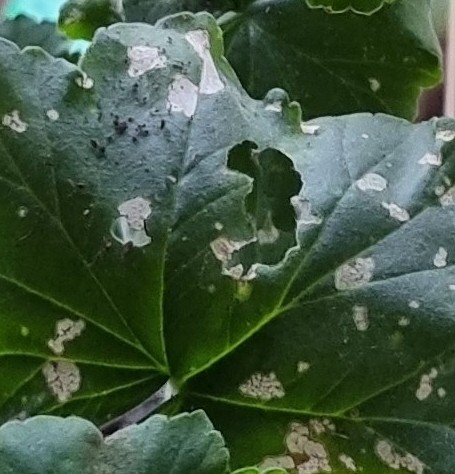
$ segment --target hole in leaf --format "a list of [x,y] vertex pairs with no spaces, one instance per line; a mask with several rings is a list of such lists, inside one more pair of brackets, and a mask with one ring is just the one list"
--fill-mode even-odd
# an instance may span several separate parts
[[[276,263],[282,259],[286,250],[295,244],[296,221],[294,208],[291,204],[291,197],[298,194],[302,186],[302,181],[291,160],[285,155],[279,151],[271,148],[259,151],[254,143],[246,141],[230,149],[228,156],[228,167],[232,170],[243,173],[254,179],[252,192],[246,197],[245,203],[247,211],[254,222],[257,235],[257,241],[254,245],[255,251],[255,261],[268,264]],[[252,253],[250,248],[248,253]]]

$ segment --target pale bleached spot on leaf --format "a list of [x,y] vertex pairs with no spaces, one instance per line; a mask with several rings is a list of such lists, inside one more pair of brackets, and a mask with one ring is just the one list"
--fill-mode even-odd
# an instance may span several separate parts
[[444,195],[445,191],[445,186],[441,185],[439,185],[435,187],[434,192],[437,197],[440,197]]
[[60,116],[58,111],[54,109],[51,109],[46,111],[46,114],[49,120],[53,122],[58,120]]
[[342,452],[339,456],[339,461],[349,470],[353,472],[357,472],[357,467],[353,458]]
[[223,263],[227,263],[231,260],[234,253],[239,250],[250,242],[248,241],[236,241],[232,240],[225,236],[221,236],[211,242],[210,246],[215,258]]
[[134,47],[129,47],[127,53],[129,62],[128,75],[131,77],[138,77],[149,71],[166,67],[167,63],[167,57],[163,54],[159,48],[146,46],[132,46]]
[[398,325],[401,327],[405,327],[409,326],[410,322],[409,318],[402,316],[398,321]]
[[73,340],[81,334],[85,328],[85,322],[82,320],[74,321],[68,318],[66,318],[56,322],[55,336],[54,339],[50,339],[48,342],[48,347],[57,355],[62,355],[65,349],[65,343]]
[[49,362],[45,364],[42,371],[48,386],[51,392],[61,403],[69,400],[75,392],[79,391],[81,384],[81,377],[79,369],[74,363],[67,361],[59,361],[57,362]]
[[357,187],[362,191],[370,191],[368,190],[380,192],[385,190],[387,186],[387,180],[379,174],[373,173],[367,173],[360,179],[356,183]]
[[360,258],[360,257],[351,262],[341,265],[335,272],[335,287],[339,290],[346,290],[361,287],[368,283],[373,277],[373,271],[375,266],[373,258]]
[[403,469],[416,474],[424,474],[425,465],[415,456],[409,453],[405,453],[404,455],[399,454],[396,450],[388,441],[381,439],[376,442],[375,447],[375,452],[378,458],[386,465],[390,468],[396,470]]
[[442,162],[442,158],[441,154],[437,154],[429,152],[427,152],[423,157],[419,159],[418,163],[424,165],[428,165],[437,167],[441,166]]
[[323,218],[319,215],[315,213],[313,213],[311,204],[308,199],[306,199],[300,196],[292,196],[291,199],[291,203],[294,208],[296,214],[296,218],[299,223],[307,225],[319,225],[323,222]]
[[136,197],[120,204],[117,209],[120,215],[125,216],[130,227],[135,230],[143,230],[145,225],[145,220],[152,214],[151,205],[150,201],[141,197]]
[[[325,432],[326,425],[318,420],[310,420],[309,425],[305,425],[300,423],[292,423],[286,435],[285,440],[287,450],[296,460],[296,467],[299,474],[314,474],[324,472],[332,472],[331,466],[328,452],[324,444],[314,439],[314,436],[317,436]],[[313,429],[315,425],[319,426],[322,431],[317,432]]]
[[186,117],[191,118],[195,113],[197,105],[199,88],[183,75],[177,74],[174,78],[173,82],[169,85],[167,101],[167,110],[174,112],[182,112]]
[[30,333],[30,329],[29,328],[25,326],[21,326],[20,331],[21,336],[24,337],[28,337]]
[[441,205],[444,207],[449,206],[455,205],[455,186],[449,188],[446,193],[441,196],[439,200]]
[[352,314],[353,320],[358,331],[366,331],[369,327],[369,323],[368,308],[365,306],[355,305],[352,310]]
[[446,397],[447,396],[447,392],[444,387],[440,387],[437,389],[437,393],[438,397],[442,399]]
[[371,91],[375,93],[381,88],[381,84],[379,80],[376,78],[372,77],[368,79]]
[[447,261],[448,253],[446,249],[440,246],[433,260],[433,262],[434,266],[438,268],[442,268],[447,266]]
[[361,135],[362,139],[366,140],[369,139],[369,135],[365,133],[364,133]]
[[279,468],[284,469],[295,469],[295,463],[292,457],[284,455],[282,456],[273,456],[267,457],[260,463],[259,468],[261,472],[265,470],[271,469],[275,468],[275,469]]
[[274,372],[266,374],[258,372],[254,374],[247,380],[239,386],[240,393],[244,396],[260,400],[265,402],[274,399],[279,399],[285,397],[285,391],[281,383]]
[[274,112],[278,113],[282,113],[282,103],[278,101],[272,103],[268,103],[265,107],[265,110]]
[[24,206],[20,206],[17,211],[17,214],[19,218],[23,218],[27,217],[28,213],[29,213],[29,209],[28,208]]
[[223,230],[224,226],[221,222],[215,222],[214,224],[214,228],[219,231]]
[[383,208],[387,209],[389,213],[390,217],[400,222],[404,222],[409,221],[410,217],[410,216],[407,210],[401,207],[394,203],[390,203],[382,202],[381,204]]
[[408,304],[409,307],[413,309],[418,309],[420,307],[420,303],[419,302],[415,300],[411,300]]
[[420,379],[419,385],[415,393],[416,397],[419,401],[423,401],[427,399],[431,394],[433,390],[433,381],[438,377],[438,372],[436,368],[432,368],[429,373],[422,375]]
[[451,291],[455,291],[455,284],[449,284],[449,290]]
[[83,72],[81,76],[78,76],[75,80],[76,84],[80,87],[86,90],[91,90],[94,86],[94,81],[92,78],[88,77],[86,73]]
[[316,135],[318,132],[320,128],[320,126],[319,125],[311,124],[307,124],[303,122],[301,124],[301,130],[303,134],[310,135]]
[[188,32],[185,36],[186,40],[189,42],[203,62],[200,85],[200,90],[201,94],[214,94],[224,89],[224,84],[221,80],[214,61],[210,49],[210,41],[208,33],[203,30],[195,30]]
[[455,139],[455,130],[440,130],[436,132],[436,139],[441,140],[445,142],[449,142]]
[[142,247],[151,243],[151,238],[147,235],[145,227],[145,221],[152,213],[150,201],[141,197],[137,197],[120,204],[117,209],[121,217],[117,218],[111,228],[111,234],[113,238],[123,245],[130,243],[135,247]]
[[297,364],[297,371],[299,374],[303,374],[309,371],[311,367],[311,365],[309,362],[303,361],[299,361]]
[[18,110],[14,110],[9,113],[4,115],[2,118],[2,125],[8,127],[12,130],[18,133],[24,133],[28,128],[28,124],[20,118],[20,114]]

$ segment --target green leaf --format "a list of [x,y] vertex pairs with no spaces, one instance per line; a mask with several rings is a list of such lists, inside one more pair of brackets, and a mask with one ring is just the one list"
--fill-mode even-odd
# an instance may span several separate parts
[[[340,15],[331,15],[321,10],[313,10],[303,0],[253,2],[238,16],[227,22],[224,26],[227,58],[231,63],[247,91],[256,98],[262,97],[269,89],[279,86],[287,90],[292,98],[301,103],[305,117],[336,115],[361,111],[384,112],[407,118],[415,118],[417,102],[422,87],[432,87],[441,80],[439,43],[432,27],[429,2],[425,0],[408,1],[400,0],[391,5],[387,5],[374,15],[367,17],[350,12]],[[399,40],[396,35],[399,29],[400,33]]]
[[66,419],[48,416],[38,416],[22,422],[16,421],[7,423],[0,428],[0,469],[3,474],[43,474],[51,472],[55,474],[65,474],[69,473],[88,474],[96,473],[123,474],[127,473],[144,474],[152,472],[179,474],[223,474],[227,471],[228,453],[220,433],[214,430],[212,425],[203,412],[199,411],[188,414],[182,414],[170,419],[162,415],[156,415],[139,425],[134,425],[119,431],[103,440],[102,435],[94,425],[84,419],[72,417]]
[[59,24],[61,30],[65,32],[68,37],[76,39],[80,39],[91,40],[96,29],[101,26],[105,26],[122,21],[124,17],[122,4],[122,0],[70,0],[62,6],[60,11]]
[[223,57],[221,33],[211,16],[184,14],[167,18],[156,25],[118,25],[99,32],[81,64],[83,70],[31,48],[21,53],[10,42],[0,41],[1,64],[0,199],[0,309],[1,399],[3,420],[42,411],[85,414],[100,422],[130,407],[170,376],[181,390],[172,407],[204,407],[228,441],[233,467],[250,466],[313,469],[349,474],[353,467],[380,474],[401,472],[451,474],[454,470],[452,415],[454,406],[453,363],[455,276],[455,122],[445,119],[416,125],[384,115],[358,114],[300,123],[300,108],[281,90],[271,90],[262,102],[249,98]]
[[[388,113],[410,119],[416,116],[418,99],[422,89],[436,85],[442,79],[440,46],[432,24],[430,2],[426,0],[388,2],[379,12],[369,17],[351,11],[341,15],[331,15],[320,9],[314,9],[303,0],[282,0],[233,2],[220,0],[124,0],[126,20],[154,23],[164,16],[182,11],[195,11],[207,10],[215,15],[224,30],[227,56],[248,93],[256,98],[261,98],[272,88],[281,87],[301,104],[305,118],[367,111]],[[315,1],[311,4],[338,10],[347,8],[367,12],[382,5],[385,0]],[[90,4],[94,0],[85,0]]]
[[371,14],[376,12],[382,8],[385,4],[389,4],[398,0],[306,0],[309,6],[313,8],[322,8],[326,11],[332,13],[342,13],[351,10],[356,13],[365,14]]
[[14,42],[21,48],[28,46],[39,46],[55,57],[63,57],[72,62],[77,62],[79,55],[75,50],[73,42],[57,31],[56,24],[51,22],[44,21],[39,24],[32,19],[24,16],[19,16],[13,19],[3,21],[0,25],[0,36]]

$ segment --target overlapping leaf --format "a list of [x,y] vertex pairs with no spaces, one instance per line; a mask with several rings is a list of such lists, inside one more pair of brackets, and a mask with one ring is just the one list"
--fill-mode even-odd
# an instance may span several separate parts
[[64,419],[47,416],[39,416],[23,422],[16,421],[7,423],[0,428],[0,466],[2,474],[43,474],[51,472],[57,474],[66,474],[70,472],[81,474],[124,474],[128,472],[139,474],[147,474],[151,472],[182,474],[223,474],[227,472],[228,454],[220,433],[215,431],[206,416],[201,411],[190,414],[182,414],[170,419],[160,415],[153,416],[144,423],[124,429],[104,439],[96,427],[88,421],[74,417]]
[[25,16],[19,16],[13,19],[6,20],[0,24],[0,36],[16,43],[19,47],[23,48],[27,46],[39,46],[51,54],[56,57],[63,57],[73,62],[77,62],[79,55],[75,50],[74,43],[66,38],[63,34],[58,32],[55,23],[45,21],[38,23],[32,19]]
[[[321,9],[310,8],[305,0],[248,1],[244,2],[192,0],[157,1],[153,0],[124,0],[126,20],[154,23],[164,16],[180,12],[208,10],[217,16],[225,34],[226,54],[248,94],[260,99],[272,88],[281,87],[301,104],[305,118],[365,111],[384,112],[407,118],[414,118],[417,110],[417,101],[422,88],[434,86],[441,80],[439,43],[433,28],[429,0],[400,0],[386,5],[374,15],[366,16],[350,11],[340,15],[332,15]],[[348,8],[365,12],[380,6],[384,1],[336,1],[311,2],[337,10]],[[85,0],[85,4],[90,5],[99,0]]]
[[354,12],[364,14],[371,14],[376,12],[382,8],[384,4],[391,3],[397,0],[306,0],[309,6],[315,8],[323,8],[327,11],[333,13],[342,13],[351,10]]

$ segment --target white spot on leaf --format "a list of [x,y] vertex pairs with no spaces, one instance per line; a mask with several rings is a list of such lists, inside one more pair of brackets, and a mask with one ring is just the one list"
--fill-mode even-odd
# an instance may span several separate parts
[[424,165],[428,165],[437,167],[441,166],[442,162],[442,155],[429,152],[428,152],[420,159],[418,163]]
[[82,72],[82,76],[78,76],[75,80],[76,84],[80,87],[84,89],[88,90],[92,89],[94,85],[94,81],[92,78],[88,77],[86,73]]
[[352,317],[358,331],[366,331],[369,327],[368,308],[364,306],[355,305],[353,309]]
[[443,195],[439,198],[440,203],[443,207],[448,206],[455,205],[455,186],[453,186]]
[[141,197],[137,197],[124,202],[118,206],[118,212],[122,216],[116,219],[111,229],[111,233],[112,237],[123,245],[130,243],[135,247],[142,247],[151,243],[151,238],[147,235],[145,227],[145,221],[151,214],[151,206],[149,201]]
[[373,77],[368,79],[370,85],[370,89],[375,93],[381,88],[381,84],[379,80]]
[[448,253],[446,249],[440,246],[433,260],[433,262],[434,266],[438,268],[442,268],[447,266],[447,261]]
[[390,468],[395,470],[404,469],[412,473],[419,474],[423,474],[425,466],[418,458],[408,453],[404,455],[400,455],[388,441],[384,440],[378,440],[375,445],[375,453],[382,462]]
[[186,116],[190,118],[194,115],[197,106],[198,96],[198,87],[187,78],[181,74],[177,74],[174,78],[173,82],[170,85],[168,90],[167,109],[173,112],[181,112]]
[[263,462],[258,466],[261,471],[275,468],[275,469],[279,468],[284,469],[295,469],[295,464],[293,458],[290,456],[277,456],[273,457],[272,456],[265,458]]
[[311,367],[311,364],[305,361],[299,361],[297,365],[297,371],[299,374],[303,374],[309,371]]
[[146,46],[135,46],[133,47],[129,47],[127,52],[129,61],[128,75],[131,77],[138,77],[149,71],[166,67],[167,61],[167,57],[163,54],[161,52],[159,48]]
[[56,323],[55,338],[48,341],[48,347],[57,355],[63,354],[65,347],[64,348],[65,343],[73,340],[77,337],[80,336],[85,327],[85,322],[82,320],[74,321],[68,318],[66,318],[61,320]]
[[282,103],[278,101],[275,102],[271,103],[270,103],[265,106],[265,110],[274,112],[281,113],[282,111]]
[[335,287],[339,290],[346,290],[361,287],[368,283],[373,278],[373,271],[375,266],[373,258],[357,258],[352,262],[341,265],[335,272]]
[[319,125],[307,124],[303,122],[301,124],[301,130],[303,134],[310,135],[316,135],[320,128],[320,126]]
[[200,85],[200,92],[203,94],[213,94],[224,89],[225,86],[221,80],[215,65],[210,49],[210,40],[207,32],[203,30],[195,30],[188,32],[185,36],[186,40],[189,42],[203,62]]
[[405,317],[401,317],[398,322],[398,325],[401,327],[405,327],[409,326],[410,322],[409,318]]
[[343,453],[342,452],[339,456],[339,459],[342,464],[349,470],[355,472],[357,472],[357,468],[353,458]]
[[51,110],[47,110],[46,114],[49,120],[53,122],[58,120],[60,116],[58,111],[54,109],[49,109]]
[[409,308],[416,309],[420,307],[420,303],[417,301],[413,300],[408,303]]
[[385,190],[387,186],[387,180],[379,174],[373,173],[368,173],[355,183],[359,189],[363,191],[367,191],[369,190],[376,191],[380,192]]
[[20,206],[17,211],[17,213],[18,217],[23,218],[24,218],[28,215],[29,211],[27,207],[23,206]]
[[79,390],[81,383],[81,379],[80,372],[77,366],[71,362],[65,361],[60,361],[56,362],[49,362],[44,365],[43,370],[43,374],[46,380],[48,386],[53,395],[55,395],[59,402],[63,403],[71,398],[73,394]]
[[296,215],[297,222],[307,225],[320,225],[323,221],[322,217],[312,212],[311,203],[306,199],[299,196],[293,196],[291,199],[291,203],[294,208]]
[[382,202],[382,207],[388,210],[389,212],[390,217],[400,222],[404,222],[409,221],[410,217],[408,211],[400,207],[396,204],[394,203],[390,203]]
[[455,139],[455,130],[440,130],[436,132],[436,139],[441,140],[445,142],[449,142]]
[[437,391],[437,393],[438,397],[442,399],[443,397],[444,399],[447,395],[447,393],[446,391],[443,387],[439,387]]
[[18,133],[24,133],[28,128],[28,124],[20,118],[18,110],[14,110],[8,114],[5,114],[2,119],[2,124],[5,126]]
[[433,382],[436,378],[438,374],[438,369],[432,368],[428,374],[423,374],[421,377],[420,382],[415,394],[417,399],[420,401],[426,400],[431,394],[433,390]]
[[269,374],[257,373],[253,374],[249,379],[240,385],[239,390],[243,396],[257,399],[265,402],[274,399],[284,398],[285,394],[284,388],[274,372],[270,372]]

